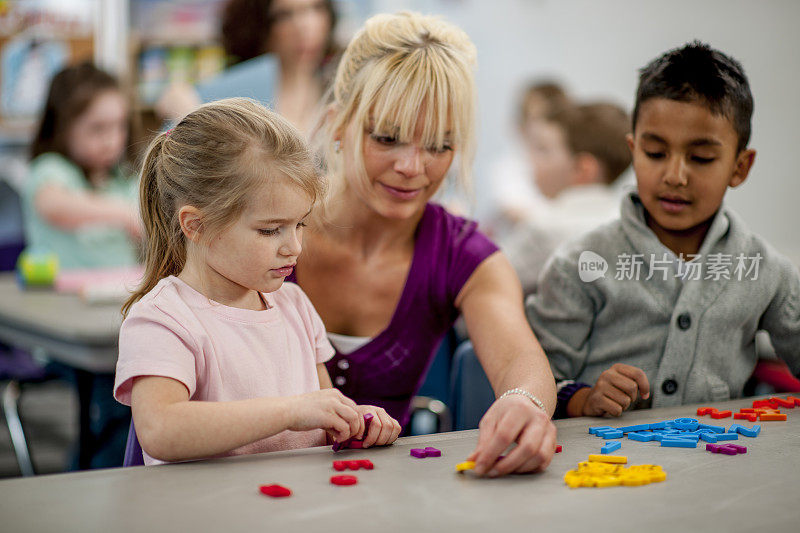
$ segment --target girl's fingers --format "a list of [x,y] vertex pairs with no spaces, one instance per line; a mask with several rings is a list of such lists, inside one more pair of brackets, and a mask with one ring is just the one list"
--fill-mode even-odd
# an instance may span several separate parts
[[340,403],[334,407],[336,415],[345,423],[348,425],[348,434],[346,438],[347,439],[357,436],[361,432],[363,431],[363,417],[354,409],[344,403]]
[[346,406],[354,410],[358,409],[357,408],[357,404],[353,400],[346,396],[337,389],[333,388],[334,389],[325,389],[333,394],[337,401]]
[[329,423],[327,431],[329,432],[336,442],[343,442],[349,438],[350,438],[350,428],[348,423],[339,416],[332,416]]
[[394,429],[393,419],[388,414],[385,410],[381,410],[380,415],[381,426],[379,435],[376,439],[376,444],[383,446],[393,441],[392,436]]
[[393,418],[391,420],[393,429],[392,434],[390,439],[390,443],[392,443],[397,440],[397,439],[402,431],[402,427],[399,423],[398,421]]

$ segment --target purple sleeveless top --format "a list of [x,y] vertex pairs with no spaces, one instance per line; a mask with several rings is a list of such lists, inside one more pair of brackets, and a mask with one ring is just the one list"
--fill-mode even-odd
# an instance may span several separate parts
[[[453,303],[462,287],[479,264],[499,248],[479,231],[475,222],[451,214],[437,204],[429,203],[417,228],[412,262],[401,297],[388,326],[371,341],[355,351],[345,355],[337,352],[326,364],[332,380],[341,391],[357,403],[381,406],[404,426],[408,421],[410,401],[419,388],[440,342],[460,313]],[[297,282],[294,272],[286,281]]]

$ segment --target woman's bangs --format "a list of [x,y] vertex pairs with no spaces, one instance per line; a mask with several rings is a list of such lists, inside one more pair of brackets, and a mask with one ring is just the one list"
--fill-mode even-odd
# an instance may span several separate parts
[[440,149],[447,145],[458,144],[461,118],[455,111],[455,102],[459,93],[451,89],[448,79],[426,53],[420,56],[419,61],[405,61],[396,63],[396,68],[388,72],[383,81],[364,102],[373,102],[370,112],[365,115],[365,128],[395,137],[402,142],[410,142],[414,139],[420,119],[423,118],[421,136],[421,141],[424,146]]

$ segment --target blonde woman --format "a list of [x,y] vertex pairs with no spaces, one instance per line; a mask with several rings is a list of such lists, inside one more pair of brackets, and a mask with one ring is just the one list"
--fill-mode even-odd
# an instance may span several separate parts
[[335,441],[364,436],[364,414],[374,414],[367,438],[377,444],[389,444],[397,438],[401,427],[380,408],[358,405],[333,388],[324,364],[333,354],[321,320],[297,285],[283,283],[299,256],[304,222],[324,187],[298,131],[284,119],[247,99],[227,99],[199,107],[171,130],[161,134],[150,144],[141,175],[140,205],[148,242],[145,280],[122,309],[127,315],[121,329],[114,397],[130,406],[146,464],[324,445],[326,432]]
[[[459,314],[463,314],[478,355],[498,397],[481,421],[479,443],[471,457],[477,462],[477,473],[495,475],[546,468],[554,453],[556,431],[549,419],[556,403],[554,379],[545,356],[524,317],[520,284],[506,257],[470,221],[451,215],[430,200],[454,165],[462,180],[468,180],[473,149],[475,48],[463,31],[436,18],[403,13],[372,17],[347,47],[338,69],[324,126],[319,136],[332,182],[330,199],[306,236],[308,253],[302,257],[294,278],[308,295],[322,317],[337,353],[326,365],[337,387],[358,403],[365,401],[385,408],[390,415],[406,424],[410,400],[417,390],[439,342]],[[519,445],[502,460],[496,459],[514,441]]]

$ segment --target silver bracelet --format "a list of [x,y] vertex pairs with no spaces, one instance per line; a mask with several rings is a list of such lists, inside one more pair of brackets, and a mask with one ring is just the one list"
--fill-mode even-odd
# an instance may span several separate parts
[[526,390],[521,388],[514,388],[507,391],[501,395],[498,399],[501,399],[513,394],[518,394],[524,396],[530,400],[538,407],[543,411],[547,413],[545,406],[542,401],[532,394]]

